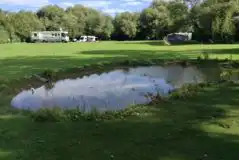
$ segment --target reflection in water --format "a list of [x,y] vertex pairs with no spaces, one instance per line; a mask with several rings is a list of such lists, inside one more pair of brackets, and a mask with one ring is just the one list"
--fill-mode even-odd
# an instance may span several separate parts
[[198,70],[198,69],[194,67],[190,67],[184,68],[180,66],[176,65],[170,65],[172,66],[163,67],[157,66],[145,67],[141,67],[130,69],[129,74],[136,75],[145,75],[146,72],[146,76],[151,77],[163,79],[170,83],[170,84],[175,86],[177,88],[183,85],[183,84],[190,83],[201,82],[205,81],[205,75]]
[[62,80],[55,83],[53,88],[43,86],[35,90],[33,95],[31,90],[29,91],[24,91],[14,97],[11,103],[12,106],[18,108],[30,109],[34,110],[43,107],[53,107],[58,106],[64,108],[74,108],[78,107],[83,110],[88,111],[94,108],[101,110],[113,110],[122,109],[133,104],[143,104],[150,101],[144,96],[149,92],[155,94],[159,93],[163,96],[167,96],[168,92],[186,83],[194,83],[203,81],[209,76],[194,67],[183,68],[179,66],[173,66],[163,67],[158,66],[146,67],[130,68],[128,72],[121,70],[116,70],[109,73],[104,73],[100,75],[94,74],[88,77],[84,76],[83,78]]

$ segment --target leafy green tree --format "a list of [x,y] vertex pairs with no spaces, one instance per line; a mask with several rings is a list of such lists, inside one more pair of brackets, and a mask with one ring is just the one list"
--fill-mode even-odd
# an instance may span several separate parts
[[138,29],[138,22],[139,18],[137,14],[128,12],[126,12],[116,15],[115,19],[114,20],[115,34],[120,38],[133,39],[137,35]]
[[25,41],[29,40],[30,34],[31,31],[40,30],[44,29],[43,28],[43,26],[41,22],[34,13],[30,12],[21,11],[15,14],[12,14],[10,18],[10,22],[12,25],[14,29],[15,33],[21,40],[21,41]]
[[47,5],[49,6],[42,7],[42,8],[38,10],[36,14],[44,25],[44,28],[47,30],[59,30],[63,25],[63,19],[65,15],[65,10],[56,5]]

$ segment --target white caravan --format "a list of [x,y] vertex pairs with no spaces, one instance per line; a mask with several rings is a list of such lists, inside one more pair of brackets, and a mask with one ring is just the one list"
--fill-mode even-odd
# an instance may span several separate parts
[[86,42],[87,40],[87,36],[81,36],[79,40],[79,42]]
[[93,42],[97,41],[97,37],[95,36],[81,36],[79,40],[79,42]]
[[69,38],[68,33],[67,31],[36,31],[31,33],[31,41],[34,42],[69,42]]

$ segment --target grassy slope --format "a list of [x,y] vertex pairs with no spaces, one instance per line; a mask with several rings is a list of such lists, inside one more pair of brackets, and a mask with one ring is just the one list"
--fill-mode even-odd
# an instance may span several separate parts
[[[104,160],[108,159],[123,160],[186,160],[234,160],[239,158],[238,152],[239,148],[239,118],[238,120],[239,89],[238,85],[225,85],[211,87],[201,92],[199,96],[186,100],[180,100],[171,102],[167,102],[153,106],[148,106],[142,111],[148,115],[135,119],[129,119],[122,121],[59,123],[33,123],[27,117],[12,115],[2,115],[0,121],[0,159],[8,160],[19,159],[30,160],[34,159],[51,160],[62,159],[81,160]],[[155,43],[141,42],[136,42],[144,44],[124,44],[117,42],[103,42],[96,44],[26,44],[1,45],[0,48],[0,77],[13,78],[27,74],[47,68],[65,68],[87,63],[92,63],[104,60],[115,60],[115,56],[122,58],[134,57],[139,58],[151,57],[172,58],[178,57],[183,58],[193,58],[197,57],[195,53],[201,52],[202,46],[198,45],[178,46],[156,46]],[[238,52],[239,45],[209,45],[202,48],[214,53],[217,57],[222,58],[228,57],[231,53],[235,59],[239,59]],[[5,101],[0,102],[1,107],[7,105]]]
[[182,45],[174,46],[160,46],[155,42],[149,42],[111,42],[89,43],[53,44],[8,44],[0,45],[0,77],[14,78],[20,76],[34,72],[38,72],[43,70],[47,68],[57,69],[62,68],[67,68],[72,67],[76,65],[93,63],[101,61],[107,61],[118,60],[128,58],[159,58],[168,59],[181,58],[186,59],[191,58],[195,58],[201,54],[203,50],[210,54],[210,57],[229,58],[231,54],[233,59],[239,59],[239,45],[192,45],[180,46]]
[[167,102],[154,106],[146,106],[143,112],[148,113],[140,118],[129,119],[120,121],[90,122],[46,123],[34,123],[23,117],[3,117],[0,121],[0,159],[9,160],[17,159],[32,160],[32,159],[41,160],[71,159],[72,160],[103,160],[107,159],[124,160],[198,160],[204,159],[207,160],[233,160],[238,159],[239,141],[239,120],[238,118],[239,90],[238,86],[225,85],[220,87],[211,87],[201,92],[199,96],[188,100],[180,100],[171,102]]

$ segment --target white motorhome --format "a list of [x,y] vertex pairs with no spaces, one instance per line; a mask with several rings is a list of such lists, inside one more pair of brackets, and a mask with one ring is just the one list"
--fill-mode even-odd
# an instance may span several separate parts
[[34,42],[69,42],[69,38],[68,33],[67,31],[33,31],[35,32],[31,32],[31,41]]
[[97,37],[95,36],[81,36],[79,40],[79,42],[93,42],[97,41]]

